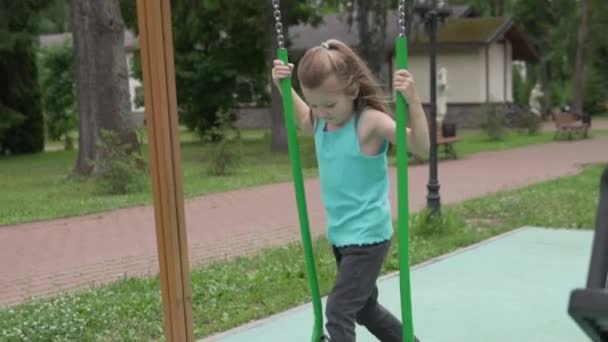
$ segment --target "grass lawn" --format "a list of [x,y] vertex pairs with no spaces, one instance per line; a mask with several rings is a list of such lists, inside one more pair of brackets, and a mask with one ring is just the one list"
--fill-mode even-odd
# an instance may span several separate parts
[[[520,134],[515,132],[510,131],[503,140],[497,141],[490,141],[485,134],[479,130],[459,130],[458,135],[463,140],[454,144],[459,158],[462,158],[472,154],[483,152],[505,150],[552,142],[555,133],[546,131],[535,135]],[[608,131],[602,130],[595,130],[590,133],[592,137],[599,135],[608,135]]]
[[[598,197],[598,183],[602,168],[596,165],[585,169],[580,174],[519,189],[500,193],[444,207],[443,221],[438,224],[426,224],[421,215],[412,215],[410,251],[412,264],[417,264],[434,257],[525,225],[589,229],[593,227]],[[111,285],[49,299],[38,300],[0,311],[0,340],[50,340],[107,341],[122,340],[145,341],[164,338],[162,331],[162,309],[158,278],[145,279],[126,279]],[[303,253],[298,244],[266,250],[252,257],[237,258],[232,261],[194,268],[192,272],[192,285],[195,335],[199,338],[243,324],[309,301]],[[328,293],[335,274],[334,261],[325,239],[315,241],[317,267],[322,295]],[[382,273],[394,271],[398,268],[398,241],[395,241]]]
[[[100,193],[98,185],[91,181],[79,181],[66,178],[75,163],[76,151],[58,151],[30,155],[5,157],[0,158],[0,187],[2,194],[0,198],[0,225],[4,225],[87,214],[119,208],[152,203],[151,185],[143,191],[126,195],[104,195]],[[193,133],[183,131],[180,137],[182,142],[182,164],[185,196],[189,197],[271,183],[289,181],[293,178],[288,153],[270,153],[269,148],[269,136],[267,131],[258,130],[243,132],[242,157],[241,165],[234,175],[217,177],[207,176],[206,171],[212,149],[211,145],[201,143]],[[495,142],[487,140],[479,130],[460,130],[458,134],[464,138],[462,142],[457,143],[456,148],[461,158],[474,153],[485,151],[506,149],[551,142],[553,133],[547,132],[534,136],[512,134],[503,141]],[[312,136],[301,136],[300,144],[304,177],[317,177],[317,171]],[[147,145],[144,145],[144,157],[148,159]],[[608,131],[599,131],[592,134],[606,134]],[[391,164],[395,165],[395,159],[392,155],[390,159]]]
[[[142,192],[125,195],[102,195],[97,184],[91,181],[78,181],[67,178],[76,160],[76,151],[56,151],[37,154],[0,158],[0,188],[2,192],[0,199],[0,225],[79,215],[112,209],[152,203],[151,185]],[[182,164],[185,196],[190,197],[213,192],[218,192],[269,183],[291,180],[291,168],[288,154],[269,153],[269,138],[257,130],[244,134],[241,166],[234,175],[217,177],[207,176],[206,171],[212,146],[197,141],[191,134],[186,134],[182,139]],[[304,154],[313,155],[312,139],[304,137],[299,144]],[[309,177],[317,174],[316,169],[304,169],[304,176]],[[148,145],[144,145],[144,157],[148,159]],[[304,160],[303,167],[308,164]]]
[[604,113],[597,114],[592,117],[595,119],[608,119],[608,112],[602,112]]
[[455,148],[457,149],[459,156],[465,156],[481,152],[503,150],[545,143],[552,142],[554,134],[553,132],[542,132],[536,135],[527,135],[509,132],[503,141],[491,141],[479,131],[473,130],[466,131],[466,129],[459,134],[463,140],[455,144]]

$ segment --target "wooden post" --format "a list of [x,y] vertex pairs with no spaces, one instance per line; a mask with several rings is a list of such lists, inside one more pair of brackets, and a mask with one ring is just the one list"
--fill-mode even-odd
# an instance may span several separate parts
[[138,0],[137,4],[143,79],[144,83],[146,120],[150,149],[151,171],[153,185],[156,231],[166,340],[171,341],[194,341],[192,322],[192,304],[188,255],[180,158],[181,154],[178,135],[177,104],[176,96],[170,0]]

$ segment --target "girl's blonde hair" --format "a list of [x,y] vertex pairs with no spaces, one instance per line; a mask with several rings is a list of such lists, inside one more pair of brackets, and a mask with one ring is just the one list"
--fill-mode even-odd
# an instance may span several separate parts
[[391,115],[390,110],[382,89],[370,70],[360,57],[347,45],[338,40],[331,39],[316,47],[308,49],[298,64],[297,76],[301,86],[311,89],[318,87],[332,74],[343,84],[345,93],[350,96],[356,96],[355,103],[356,112],[360,113],[365,107],[370,107]]

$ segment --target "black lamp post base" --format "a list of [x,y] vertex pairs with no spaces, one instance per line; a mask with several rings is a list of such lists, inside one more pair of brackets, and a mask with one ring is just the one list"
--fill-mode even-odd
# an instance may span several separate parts
[[440,214],[441,203],[439,190],[440,186],[437,182],[436,184],[428,184],[427,187],[428,191],[427,198],[427,209],[429,209],[431,215],[436,215]]

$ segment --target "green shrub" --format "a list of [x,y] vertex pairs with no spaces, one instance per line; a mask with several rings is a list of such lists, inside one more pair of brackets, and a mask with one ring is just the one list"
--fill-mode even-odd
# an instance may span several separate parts
[[542,126],[542,118],[537,115],[531,112],[526,110],[521,113],[519,120],[519,131],[522,133],[526,133],[530,135],[535,135],[539,133]]
[[0,73],[3,79],[0,83],[0,154],[6,153],[19,154],[36,153],[44,150],[44,127],[40,96],[40,90],[38,82],[38,72],[35,54],[34,37],[28,34],[12,32],[2,37],[2,44],[5,48],[0,48]]
[[206,132],[209,142],[214,144],[207,169],[207,174],[213,176],[223,176],[233,173],[240,164],[241,158],[241,143],[242,145],[240,130],[234,126],[233,121],[229,115],[225,113],[220,113],[217,118],[218,124],[210,129]]
[[529,99],[531,90],[533,86],[531,82],[522,77],[519,71],[515,67],[513,73],[513,92],[514,102],[521,107],[525,107],[528,106]]
[[77,128],[76,100],[75,91],[74,69],[73,62],[74,58],[73,53],[73,49],[69,46],[65,45],[60,47],[45,49],[41,54],[40,60],[41,72],[40,82],[46,129],[49,138],[53,140],[63,140],[66,151],[74,148],[74,138],[69,134]]
[[560,107],[564,105],[572,102],[572,87],[570,81],[564,81],[562,82],[556,81],[550,83],[550,102],[553,107]]
[[605,73],[599,72],[600,71],[590,63],[585,70],[586,74],[585,83],[584,111],[592,115],[595,114],[604,112],[606,109],[605,104],[608,99],[608,92],[607,88],[608,82],[608,76],[605,76]]
[[421,237],[428,237],[451,234],[460,230],[466,225],[466,222],[460,217],[449,211],[444,211],[439,214],[433,215],[428,209],[411,216],[410,221],[410,230],[413,235]]
[[145,189],[148,184],[146,162],[139,151],[132,151],[131,144],[121,144],[119,137],[115,132],[108,130],[101,130],[101,138],[98,145],[104,158],[103,157],[97,166],[100,171],[98,179],[101,192],[107,194],[126,194],[139,192]]
[[507,122],[506,117],[504,112],[496,106],[488,104],[484,106],[482,114],[481,128],[491,141],[499,141],[503,140],[507,132]]

